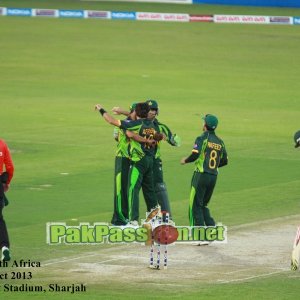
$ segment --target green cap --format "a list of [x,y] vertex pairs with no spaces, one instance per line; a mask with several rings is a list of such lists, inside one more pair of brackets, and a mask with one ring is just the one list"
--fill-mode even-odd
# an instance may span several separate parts
[[130,112],[131,111],[135,110],[137,103],[132,103],[129,107]]
[[218,121],[217,117],[211,114],[207,114],[206,116],[201,119],[203,119],[208,130],[214,130],[216,129],[218,125]]
[[152,99],[148,100],[145,102],[149,105],[150,109],[154,109],[158,110],[158,103],[154,100],[150,100]]
[[300,147],[300,130],[296,132],[294,136],[294,140],[296,144],[295,143],[295,148]]

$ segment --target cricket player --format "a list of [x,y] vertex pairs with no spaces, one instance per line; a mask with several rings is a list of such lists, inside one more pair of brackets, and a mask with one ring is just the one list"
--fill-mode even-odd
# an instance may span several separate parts
[[203,129],[203,134],[196,138],[192,152],[190,156],[181,160],[181,164],[195,162],[195,168],[191,184],[189,211],[189,216],[190,226],[215,226],[215,221],[211,215],[207,206],[212,196],[217,179],[218,172],[218,168],[227,165],[228,160],[224,142],[215,134],[215,130],[218,124],[218,120],[216,116],[208,114],[202,119],[204,120]]
[[[156,195],[159,203],[161,207],[162,211],[168,211],[171,219],[172,219],[171,209],[167,191],[166,185],[163,179],[163,173],[161,156],[160,147],[161,142],[158,142],[156,150],[153,169],[154,175],[154,186]],[[152,120],[158,131],[164,134],[166,141],[172,146],[180,146],[180,139],[178,135],[172,133],[170,129],[164,124],[160,123],[157,119],[158,113],[159,113],[159,109],[157,101],[153,100],[149,100],[145,102],[149,105],[150,110],[148,116],[149,119]]]
[[295,145],[295,149],[296,148],[300,147],[300,130],[296,132],[294,136]]
[[95,109],[98,110],[105,120],[105,121],[126,131],[126,134],[131,134],[130,154],[132,165],[130,166],[128,190],[128,217],[131,224],[138,227],[139,211],[139,192],[142,186],[144,195],[149,216],[153,217],[160,212],[160,210],[154,190],[153,179],[153,164],[156,142],[154,139],[156,132],[152,121],[147,119],[147,117],[149,110],[149,106],[145,103],[138,103],[135,109],[137,117],[137,121],[124,120],[122,121],[115,119],[106,112],[100,104],[95,105]]
[[[111,222],[113,225],[120,226],[128,224],[128,196],[127,198],[128,190],[128,176],[131,162],[130,157],[129,149],[130,145],[130,140],[123,129],[115,126],[114,133],[114,139],[118,142],[115,160],[115,167],[114,190],[114,209],[113,216]],[[136,115],[135,111],[136,103],[133,103],[130,107],[130,112],[126,120],[136,120]]]
[[[168,211],[171,219],[172,219],[170,203],[169,200],[166,185],[163,179],[163,174],[160,147],[161,142],[158,142],[155,154],[154,164],[153,166],[154,186],[159,205],[161,206],[162,211]],[[156,128],[157,132],[163,133],[165,137],[164,139],[172,146],[180,146],[181,141],[179,136],[172,133],[170,129],[164,124],[160,123],[156,118],[158,115],[159,109],[157,101],[153,100],[147,100],[146,102],[149,106],[150,110],[148,115],[148,119],[152,120]],[[112,109],[115,114],[121,115],[119,114],[129,115],[129,112],[118,107],[115,107]]]
[[[300,225],[297,230],[296,236],[294,242],[292,254],[291,263],[291,270],[295,271],[299,269],[300,257]],[[300,130],[296,132],[294,136],[295,148],[296,148],[300,147]]]
[[295,271],[298,270],[299,266],[300,254],[300,225],[297,230],[296,235],[293,246],[292,256],[291,261],[291,270]]
[[[4,220],[2,210],[8,203],[5,193],[9,190],[9,186],[14,174],[14,165],[10,153],[9,149],[6,143],[0,138],[0,247],[2,256],[1,259],[3,261],[8,261],[11,259],[10,252],[10,246],[8,233],[5,221]],[[5,166],[5,173],[3,171]]]

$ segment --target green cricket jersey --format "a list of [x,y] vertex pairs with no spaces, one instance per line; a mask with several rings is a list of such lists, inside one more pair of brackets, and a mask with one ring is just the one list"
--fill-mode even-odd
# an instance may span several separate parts
[[[176,146],[176,143],[174,142],[173,135],[171,131],[166,125],[161,123],[156,119],[153,122],[157,131],[161,133],[165,134],[166,138],[166,140],[170,145],[175,146]],[[160,145],[161,141],[157,143],[156,153],[155,154],[155,158],[160,158],[161,156],[160,149]]]
[[[121,121],[121,124],[120,129],[133,131],[134,132],[141,136],[149,139],[154,137],[155,131],[156,133],[155,127],[152,121],[147,119],[141,119],[133,121],[129,120],[125,120]],[[138,161],[143,157],[146,155],[154,156],[155,155],[156,147],[150,147],[149,145],[142,143],[140,143],[131,139],[130,142],[130,156],[132,161]]]
[[117,147],[116,156],[120,157],[124,157],[129,158],[130,156],[129,151],[130,143],[130,139],[128,139],[124,130],[117,127],[115,129],[117,135],[116,137],[117,143],[118,141]]
[[192,152],[198,154],[198,158],[195,162],[195,171],[217,175],[218,173],[218,167],[227,164],[227,154],[224,142],[220,138],[216,136],[214,131],[205,131],[201,136],[197,137],[193,148]]

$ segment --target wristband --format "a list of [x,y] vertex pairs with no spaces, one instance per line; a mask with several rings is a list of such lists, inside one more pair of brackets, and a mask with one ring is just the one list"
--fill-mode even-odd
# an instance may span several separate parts
[[105,114],[106,112],[102,107],[99,111],[102,116],[103,116],[104,112]]

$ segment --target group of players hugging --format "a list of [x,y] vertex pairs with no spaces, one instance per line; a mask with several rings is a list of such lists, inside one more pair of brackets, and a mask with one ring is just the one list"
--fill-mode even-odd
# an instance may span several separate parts
[[[169,200],[166,185],[163,179],[163,171],[160,147],[162,142],[166,142],[172,146],[180,146],[181,140],[177,134],[173,134],[169,127],[157,120],[159,109],[157,101],[148,99],[146,102],[134,103],[130,106],[129,111],[124,110],[116,106],[112,110],[114,114],[127,116],[122,120],[116,119],[99,104],[95,104],[95,110],[99,111],[105,121],[114,126],[114,137],[117,142],[117,150],[115,160],[114,195],[114,211],[111,223],[118,226],[123,226],[127,225],[138,226],[139,216],[139,193],[142,187],[143,193],[147,208],[146,222],[160,215],[162,211],[167,212],[171,221],[173,219]],[[207,206],[215,186],[219,167],[225,166],[228,162],[227,155],[223,141],[215,135],[215,130],[218,124],[218,120],[216,116],[207,113],[203,118],[203,133],[197,137],[190,156],[180,160],[181,164],[195,162],[195,167],[190,196],[189,220],[191,226],[214,226],[215,222]]]

